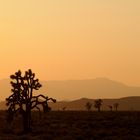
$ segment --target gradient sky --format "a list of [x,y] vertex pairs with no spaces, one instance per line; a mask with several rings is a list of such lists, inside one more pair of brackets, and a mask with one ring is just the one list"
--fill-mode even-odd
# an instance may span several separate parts
[[0,72],[0,79],[7,78],[13,73],[19,69],[24,70],[31,68],[41,80],[56,80],[79,79],[86,79],[100,77],[104,77],[123,82],[127,84],[140,86],[140,7],[140,0],[0,0],[0,65],[1,63]]

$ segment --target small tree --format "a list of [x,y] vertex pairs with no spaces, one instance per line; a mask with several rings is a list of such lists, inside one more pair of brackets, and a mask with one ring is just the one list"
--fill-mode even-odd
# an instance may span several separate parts
[[114,103],[114,105],[113,105],[115,110],[118,111],[119,103]]
[[98,109],[98,112],[102,111],[101,110],[101,108],[103,101],[100,99],[98,99],[94,101],[94,107]]
[[87,102],[85,106],[88,111],[90,111],[92,106],[92,103],[88,102]]
[[[23,117],[23,122],[24,130],[25,132],[29,132],[31,129],[31,110],[35,108],[37,108],[40,112],[40,106],[38,105],[42,105],[44,113],[50,110],[50,108],[48,105],[48,101],[50,100],[54,102],[56,102],[56,100],[52,98],[45,97],[45,96],[41,94],[37,96],[33,96],[33,91],[35,90],[39,90],[42,85],[40,84],[38,79],[35,78],[35,72],[34,74],[30,68],[29,70],[25,72],[24,76],[22,76],[22,74],[20,70],[13,75],[10,76],[11,80],[12,80],[11,82],[12,90],[11,88],[12,95],[11,95],[7,98],[6,98],[8,109],[8,113],[9,119],[7,119],[11,121],[13,120],[9,118],[13,118],[14,114],[15,116],[16,112],[19,112]],[[43,99],[40,99],[41,98]]]

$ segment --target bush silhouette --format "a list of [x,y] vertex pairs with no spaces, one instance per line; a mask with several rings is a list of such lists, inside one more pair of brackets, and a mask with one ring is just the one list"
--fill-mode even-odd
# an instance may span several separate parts
[[92,106],[92,103],[88,102],[87,102],[85,106],[88,111],[90,111]]
[[94,107],[98,109],[98,112],[102,111],[101,110],[101,108],[103,101],[100,99],[98,99],[94,101]]
[[[22,76],[22,74],[20,70],[13,75],[10,76],[11,80],[12,80],[11,82],[12,90],[11,88],[12,95],[11,95],[7,98],[6,99],[7,103],[6,104],[8,107],[8,117],[7,119],[9,123],[12,122],[14,115],[18,112],[22,115],[23,119],[23,122],[24,130],[26,133],[30,131],[31,129],[31,110],[35,108],[37,108],[40,112],[40,106],[38,105],[42,105],[44,113],[50,110],[50,108],[48,105],[48,101],[51,100],[54,102],[56,102],[56,100],[52,98],[45,97],[45,96],[41,94],[37,96],[33,96],[33,92],[34,90],[38,90],[40,89],[42,85],[40,84],[38,79],[35,78],[35,72],[34,74],[30,68],[29,70],[25,72],[24,76]],[[41,98],[43,99],[40,99]]]

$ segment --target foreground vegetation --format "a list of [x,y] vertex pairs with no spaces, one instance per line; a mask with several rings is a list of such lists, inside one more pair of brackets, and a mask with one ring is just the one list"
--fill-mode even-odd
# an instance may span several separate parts
[[24,75],[20,70],[16,72],[12,75],[10,76],[11,80],[11,83],[10,81],[12,88],[11,90],[12,94],[7,98],[6,99],[6,104],[8,107],[7,113],[8,112],[7,120],[9,123],[13,123],[12,122],[15,117],[15,116],[19,114],[22,118],[22,123],[24,127],[24,133],[29,133],[31,130],[31,122],[32,120],[31,111],[36,108],[37,109],[40,111],[40,106],[38,105],[41,105],[43,109],[44,114],[52,109],[48,106],[48,101],[50,100],[55,103],[56,101],[56,100],[47,96],[40,94],[36,96],[32,93],[34,93],[33,91],[39,90],[42,86],[39,81],[39,79],[36,79],[35,74],[35,72],[34,74],[30,68],[29,70],[25,71]]
[[40,112],[32,112],[32,130],[30,133],[26,134],[22,133],[23,131],[21,117],[17,115],[10,127],[8,123],[7,125],[6,118],[6,112],[1,110],[0,115],[0,139],[3,140],[31,140],[82,140],[116,140],[139,140],[140,138],[140,112],[101,112],[79,111],[55,111],[49,112],[45,114],[42,111],[41,117],[39,113]]

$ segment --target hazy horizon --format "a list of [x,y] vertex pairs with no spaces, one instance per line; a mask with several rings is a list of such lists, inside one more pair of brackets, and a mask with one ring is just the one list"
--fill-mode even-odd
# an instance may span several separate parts
[[94,79],[97,77],[105,77],[133,86],[140,86],[140,54],[139,56],[140,48],[140,7],[139,9],[140,1],[138,0],[133,1],[131,0],[110,0],[106,1],[102,0],[73,0],[69,1],[63,0],[59,1],[55,0],[26,0],[22,1],[16,0],[13,1],[9,0],[0,0],[0,39],[1,37],[0,46],[0,62],[1,66],[0,75],[0,79],[9,78],[9,75],[13,74],[19,69],[24,72],[26,70],[30,68],[36,73],[36,77],[42,80],[69,80]]
[[[102,99],[119,98],[131,96],[140,96],[140,87],[130,86],[120,82],[111,80],[106,78],[95,78],[97,79],[78,80],[57,81],[41,81],[40,79],[40,84],[41,82],[42,86],[39,90],[35,91],[34,90],[34,95],[40,94],[44,94],[46,96],[52,97],[57,99],[57,101],[64,100],[74,100],[82,98],[86,98],[95,99],[100,98]],[[4,93],[5,94],[0,94],[0,100],[5,100],[11,93],[10,91],[11,87],[10,83],[10,79],[5,79],[7,80],[0,80],[0,93]]]
[[[113,79],[106,77],[100,77],[90,78],[76,79],[59,79],[55,80],[55,79],[50,80],[52,79],[47,80],[41,79],[39,77],[35,77],[39,79],[40,83],[43,82],[60,82],[73,81],[79,81],[90,80],[88,81],[92,80],[96,80],[100,79],[103,80],[107,80],[115,82],[126,85],[127,86],[140,87],[140,85],[136,85],[128,84],[118,80]],[[7,80],[9,80],[9,85],[11,80],[10,78],[11,77],[7,78],[0,79],[0,81]]]
[[[81,81],[90,80],[88,81],[93,80],[99,80],[97,79],[102,80],[107,80],[115,82],[126,85],[127,86],[140,87],[140,85],[132,85],[125,83],[124,82],[113,79],[111,79],[107,77],[101,77],[91,78],[77,79],[60,79],[54,80],[56,79],[51,80],[47,80],[41,79],[38,77],[38,78],[41,84],[41,82],[60,82],[73,81]],[[10,78],[11,77],[7,78],[0,79],[0,81],[7,80],[9,80],[9,85],[11,80]]]

